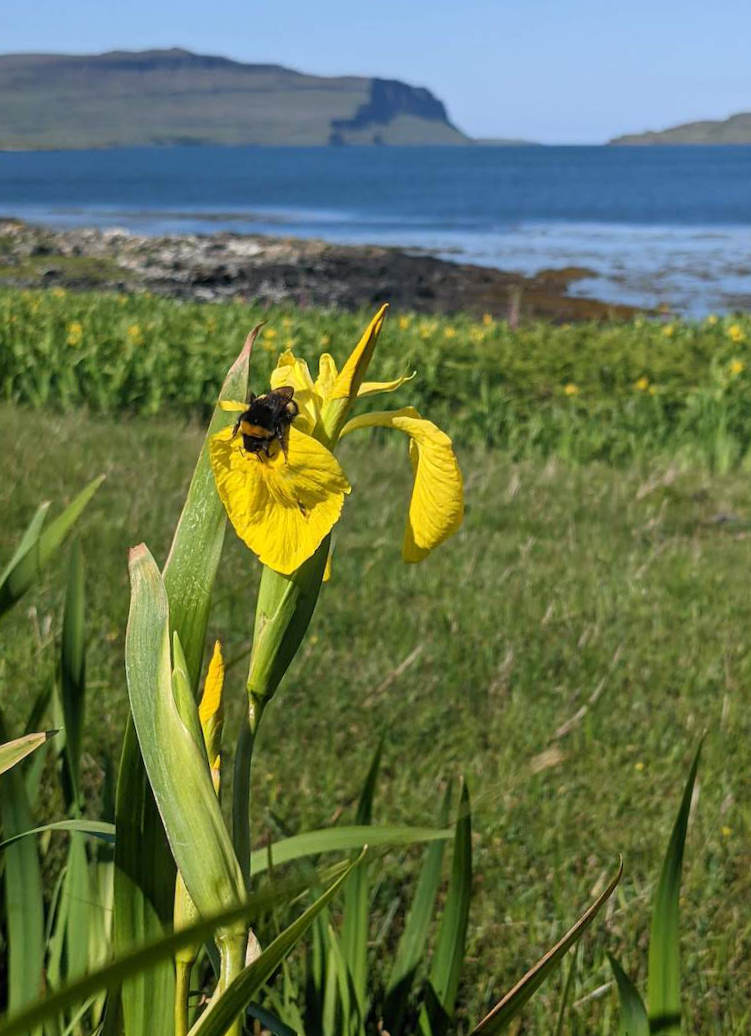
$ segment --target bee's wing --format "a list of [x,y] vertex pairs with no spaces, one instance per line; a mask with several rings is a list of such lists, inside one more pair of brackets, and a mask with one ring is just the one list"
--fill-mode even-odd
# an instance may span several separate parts
[[244,412],[247,408],[247,404],[238,401],[226,400],[220,400],[218,404],[221,410],[228,412],[238,412],[236,413]]
[[281,386],[275,390],[275,394],[287,400],[293,399],[294,392],[294,388],[290,386]]

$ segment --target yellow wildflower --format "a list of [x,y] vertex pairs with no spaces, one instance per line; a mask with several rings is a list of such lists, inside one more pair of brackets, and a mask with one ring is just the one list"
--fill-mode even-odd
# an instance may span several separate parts
[[721,832],[723,837],[728,838],[732,833],[732,828],[726,825],[722,825]]
[[272,340],[276,337],[278,332],[272,327],[265,327],[262,333],[264,338]]
[[399,329],[404,331],[408,329],[411,323],[411,318],[408,316],[400,316],[398,323]]
[[673,337],[675,329],[673,324],[668,324],[663,327],[662,332],[663,336],[668,337]]
[[449,326],[444,329],[444,336],[450,339],[456,337],[456,331],[454,327]]
[[569,382],[564,387],[564,393],[568,396],[572,396],[577,395],[579,391],[578,386],[574,383]]
[[644,763],[640,761],[635,763],[635,767],[634,767],[638,772],[642,772],[644,769]]
[[325,348],[330,345],[331,340],[329,335],[323,335],[320,340],[320,345]]
[[67,343],[72,346],[78,345],[82,341],[83,335],[83,329],[81,323],[77,321],[75,321],[69,324],[68,329]]
[[128,329],[128,336],[134,345],[139,345],[143,344],[143,333],[140,325],[136,323],[129,326]]
[[54,298],[58,299],[62,299],[66,297],[66,293],[64,289],[59,287],[57,287],[52,290],[52,294]]
[[285,349],[289,350],[293,349],[296,343],[294,338],[287,338],[285,342]]
[[635,389],[643,392],[647,391],[650,385],[649,377],[642,375],[634,384]]
[[729,326],[727,332],[728,337],[735,343],[739,343],[745,340],[745,334],[743,328],[738,324],[736,323]]
[[707,326],[715,326],[718,322],[718,316],[714,314],[707,315],[707,317],[705,322]]
[[291,318],[288,317],[284,317],[281,322],[282,326],[285,330],[289,330],[292,326],[293,322]]
[[654,385],[650,385],[648,389],[649,394],[653,396],[656,395],[656,388]]
[[494,319],[491,313],[485,312],[482,317],[482,322],[485,327],[490,326],[494,323]]
[[[431,422],[422,418],[414,408],[367,414],[347,420],[352,406],[359,398],[378,393],[395,391],[410,379],[406,375],[385,383],[364,381],[385,315],[385,305],[372,321],[341,371],[327,352],[321,355],[315,382],[305,361],[286,351],[271,376],[271,388],[293,387],[298,413],[285,435],[284,450],[277,442],[258,454],[246,452],[240,438],[229,427],[211,438],[210,453],[217,489],[237,533],[267,566],[285,575],[293,572],[314,553],[338,519],[350,486],[345,474],[332,452],[341,437],[367,427],[387,427],[408,435],[414,482],[403,546],[403,560],[417,563],[458,529],[463,517],[463,482],[450,439]],[[244,403],[224,403],[224,410],[245,410]]]
[[745,368],[745,364],[741,359],[735,358],[730,362],[729,366],[729,370],[732,376],[736,376],[742,373]]

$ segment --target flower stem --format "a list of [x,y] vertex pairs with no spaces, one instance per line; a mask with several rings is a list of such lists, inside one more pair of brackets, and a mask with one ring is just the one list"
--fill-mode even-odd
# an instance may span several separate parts
[[189,1029],[189,1021],[188,1004],[190,977],[192,968],[192,962],[177,960],[176,965],[175,1004],[175,1036],[187,1036]]
[[251,797],[251,773],[253,750],[256,735],[265,706],[265,701],[250,693],[248,697],[247,723],[243,725],[238,741],[235,759],[233,793],[233,839],[235,851],[242,871],[247,891],[250,892],[250,881],[251,823],[250,819]]
[[[224,993],[231,983],[243,969],[245,961],[246,936],[244,932],[240,933],[231,930],[218,933],[217,942],[221,964],[219,982],[217,991],[220,995]],[[225,1036],[242,1036],[243,1022],[243,1013],[241,1013],[226,1031]]]

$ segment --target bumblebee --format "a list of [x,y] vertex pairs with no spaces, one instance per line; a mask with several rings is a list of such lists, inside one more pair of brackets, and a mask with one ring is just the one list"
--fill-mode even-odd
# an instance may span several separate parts
[[257,454],[264,451],[268,457],[270,448],[274,441],[278,441],[286,457],[287,453],[285,437],[286,430],[299,412],[297,404],[293,399],[294,389],[286,385],[257,397],[250,393],[247,408],[239,417],[233,429],[233,437],[240,433],[242,437],[244,449],[250,453]]

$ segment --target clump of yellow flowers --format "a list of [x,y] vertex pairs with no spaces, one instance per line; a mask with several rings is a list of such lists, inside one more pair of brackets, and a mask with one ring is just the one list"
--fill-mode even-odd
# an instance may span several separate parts
[[[298,412],[287,433],[284,447],[278,443],[257,454],[245,451],[242,439],[231,426],[212,436],[209,453],[217,489],[236,532],[265,565],[284,576],[294,572],[315,553],[341,516],[344,499],[352,490],[346,474],[333,452],[342,438],[365,428],[386,427],[407,436],[414,480],[402,550],[404,562],[419,562],[460,527],[464,512],[462,478],[449,436],[411,407],[350,417],[351,408],[363,397],[394,392],[410,379],[408,375],[384,383],[364,380],[385,318],[386,306],[376,314],[341,371],[329,353],[321,354],[315,381],[305,360],[287,350],[280,357],[271,377],[270,389],[292,388]],[[242,412],[247,403],[223,403],[223,409]]]

